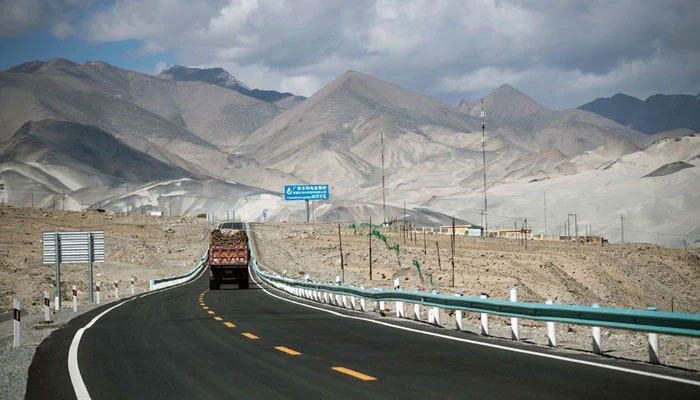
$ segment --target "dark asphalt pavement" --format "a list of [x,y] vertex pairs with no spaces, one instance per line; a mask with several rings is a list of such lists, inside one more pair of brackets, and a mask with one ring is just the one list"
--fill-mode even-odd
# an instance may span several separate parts
[[[187,285],[133,300],[111,311],[85,332],[79,347],[78,360],[83,379],[92,399],[142,399],[297,398],[484,398],[591,399],[700,398],[700,387],[681,383],[439,338],[334,315],[274,298],[252,283],[250,290],[228,290],[208,291],[208,277],[205,273],[199,280]],[[30,369],[27,399],[75,398],[67,367],[68,348],[75,332],[107,306],[74,319],[65,328],[55,332],[40,346]],[[576,358],[698,380],[698,374],[581,354]],[[404,325],[471,339],[551,354],[564,354],[541,347],[470,335],[408,322],[399,322]],[[271,293],[287,297],[266,286]]]

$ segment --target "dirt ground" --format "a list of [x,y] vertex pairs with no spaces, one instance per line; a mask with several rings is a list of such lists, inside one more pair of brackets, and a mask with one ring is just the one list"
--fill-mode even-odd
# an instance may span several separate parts
[[[443,294],[462,293],[466,296],[477,296],[487,292],[491,298],[508,299],[509,287],[517,287],[519,301],[542,302],[551,297],[558,304],[588,305],[599,302],[600,306],[643,309],[651,305],[665,311],[700,313],[700,250],[673,249],[644,244],[604,245],[528,241],[527,248],[516,240],[456,237],[454,264],[454,288],[452,281],[451,239],[449,235],[420,235],[405,241],[400,233],[383,232],[389,245],[399,243],[399,255],[376,237],[372,237],[372,280],[369,279],[369,240],[367,227],[350,228],[346,225],[341,227],[345,283],[357,286],[391,288],[395,278],[399,278],[403,289],[427,291],[438,290]],[[335,281],[336,276],[342,276],[337,224],[272,224],[253,224],[261,266],[292,277],[301,277],[307,273],[316,281]],[[648,360],[646,334],[603,328],[603,352],[608,356],[644,361]],[[661,363],[700,371],[700,339],[660,335]],[[591,351],[590,327],[557,324],[559,346],[564,349]],[[543,322],[521,320],[521,336],[523,340],[546,345],[546,328]],[[491,316],[491,335],[510,338],[509,319]],[[479,332],[478,314],[465,312],[465,330]],[[444,311],[441,319],[444,326],[454,327],[454,315]],[[420,264],[422,279],[413,263],[414,259]],[[407,316],[413,318],[413,306],[407,306]]]
[[[118,280],[120,293],[130,295],[130,279],[135,278],[135,289],[137,293],[147,291],[150,279],[177,275],[192,269],[206,248],[207,232],[206,220],[184,217],[159,217],[91,212],[56,211],[34,208],[16,208],[5,206],[0,209],[0,303],[0,320],[7,318],[12,306],[13,297],[21,301],[23,313],[40,311],[43,304],[43,291],[49,291],[52,310],[54,306],[55,286],[55,266],[42,264],[42,231],[104,230],[105,234],[106,250],[105,263],[94,263],[94,282],[102,282],[101,296],[104,302],[114,298],[113,281]],[[61,264],[62,307],[71,307],[72,285],[77,285],[79,303],[86,304],[88,297],[87,291],[88,273],[87,264]]]

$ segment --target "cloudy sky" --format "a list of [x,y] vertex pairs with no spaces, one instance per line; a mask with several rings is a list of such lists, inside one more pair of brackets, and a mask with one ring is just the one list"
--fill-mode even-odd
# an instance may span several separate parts
[[106,1],[76,0],[0,0],[0,68],[4,69],[21,62],[62,56],[76,61],[99,60],[152,74],[175,63],[190,66],[221,66],[251,87],[288,91],[308,96],[346,70],[357,70],[455,104],[462,98],[475,99],[508,82],[546,106],[557,109],[577,106],[596,98],[622,92],[643,98],[656,93],[700,94],[700,0],[589,0],[585,1],[533,0],[395,0],[296,0],[128,0]]

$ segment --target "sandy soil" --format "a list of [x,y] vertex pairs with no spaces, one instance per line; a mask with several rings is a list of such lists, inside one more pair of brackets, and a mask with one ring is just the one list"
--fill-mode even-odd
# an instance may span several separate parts
[[[94,280],[103,282],[101,297],[105,302],[114,297],[113,282],[118,280],[120,293],[125,294],[130,293],[130,278],[135,278],[135,289],[136,293],[147,291],[150,279],[175,275],[188,271],[193,268],[206,246],[207,225],[205,220],[195,218],[175,217],[154,217],[143,215],[109,214],[90,212],[53,211],[44,209],[16,208],[6,206],[0,209],[0,305],[0,320],[6,319],[12,307],[13,298],[19,299],[24,312],[40,312],[43,302],[43,291],[49,291],[53,308],[55,292],[55,265],[43,265],[41,257],[42,251],[41,236],[43,231],[101,230],[105,232],[106,248],[105,263],[94,263]],[[87,303],[87,264],[61,264],[62,306],[70,307],[72,285],[77,285],[79,302],[83,304]]]
[[[543,302],[550,297],[560,304],[586,304],[599,303],[603,306],[641,309],[653,305],[662,310],[681,312],[700,313],[700,249],[686,251],[641,244],[621,246],[528,241],[527,250],[515,240],[456,237],[455,263],[453,288],[449,235],[425,235],[405,242],[399,233],[385,233],[389,244],[399,243],[400,257],[382,242],[372,236],[373,279],[369,281],[369,241],[366,228],[351,229],[344,225],[341,230],[346,283],[366,287],[392,287],[394,278],[399,278],[403,289],[438,290],[443,294],[462,293],[466,296],[477,296],[485,291],[492,298],[507,299],[509,287],[517,286],[520,301]],[[336,276],[341,275],[338,226],[331,224],[254,224],[253,229],[262,266],[280,273],[287,269],[288,276],[301,277],[307,272],[314,280],[334,281]],[[606,356],[648,361],[646,334],[616,330],[603,329],[603,346]],[[700,370],[700,339],[668,336],[660,336],[661,362],[667,365]],[[591,351],[590,327],[558,324],[558,340],[561,348]],[[521,337],[527,341],[547,345],[545,323],[521,320]],[[509,319],[491,316],[492,335],[510,338]],[[465,329],[478,333],[478,314],[465,313]],[[454,316],[444,311],[441,320],[445,326],[454,327]],[[413,264],[414,258],[420,263],[423,282]],[[413,318],[413,307],[407,307],[407,316]],[[436,241],[440,249],[439,265]]]

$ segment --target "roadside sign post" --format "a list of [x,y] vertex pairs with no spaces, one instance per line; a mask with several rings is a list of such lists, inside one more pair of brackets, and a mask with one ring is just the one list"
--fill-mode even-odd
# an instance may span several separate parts
[[103,231],[96,231],[92,232],[43,232],[43,264],[55,264],[56,272],[56,310],[60,310],[61,301],[60,282],[60,263],[88,263],[88,268],[89,302],[93,303],[93,262],[104,262],[105,254],[105,240]]
[[93,237],[91,232],[88,232],[88,274],[89,272],[88,281],[88,285],[89,289],[88,292],[89,300],[89,304],[93,304],[93,250]]
[[56,312],[60,310],[61,301],[60,290],[60,244],[59,239],[58,232],[54,232],[54,241],[55,247],[54,249],[55,253],[54,258],[55,256],[56,283],[56,291],[55,304]]
[[304,184],[302,185],[285,185],[284,192],[284,200],[288,201],[301,200],[305,200],[305,219],[306,223],[310,223],[310,201],[323,200],[329,200],[329,184]]

